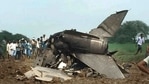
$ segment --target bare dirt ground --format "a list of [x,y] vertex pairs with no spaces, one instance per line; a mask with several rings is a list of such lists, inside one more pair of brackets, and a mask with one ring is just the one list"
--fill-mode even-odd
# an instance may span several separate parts
[[32,59],[15,60],[11,59],[6,59],[3,61],[4,60],[0,60],[0,84],[149,84],[149,75],[146,74],[142,72],[137,68],[136,63],[129,63],[132,65],[128,70],[130,74],[124,79],[115,79],[103,78],[99,78],[87,77],[89,78],[83,77],[74,77],[74,78],[70,80],[64,81],[63,82],[58,79],[56,79],[50,82],[45,82],[36,80],[33,78],[29,79],[23,78],[23,74],[28,71],[30,70],[30,66],[32,65],[33,61]]

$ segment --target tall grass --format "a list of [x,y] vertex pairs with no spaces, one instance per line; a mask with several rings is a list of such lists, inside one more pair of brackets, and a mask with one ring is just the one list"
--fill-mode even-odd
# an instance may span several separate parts
[[142,49],[143,47],[143,49],[142,53],[138,53],[136,56],[135,54],[137,50],[137,45],[132,43],[120,44],[112,43],[114,44],[109,44],[109,51],[112,51],[117,50],[118,52],[112,56],[115,58],[115,59],[121,62],[137,62],[143,59],[144,58],[145,58],[146,49],[147,45],[149,45],[148,43],[143,44]]

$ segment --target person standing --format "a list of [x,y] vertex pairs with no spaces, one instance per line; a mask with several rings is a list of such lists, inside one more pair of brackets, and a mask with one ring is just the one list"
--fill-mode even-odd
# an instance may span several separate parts
[[16,44],[17,44],[16,49],[16,54],[15,59],[19,60],[21,57],[21,44],[19,40]]
[[16,49],[17,45],[15,41],[14,41],[11,43],[10,44],[11,56],[15,58],[16,54]]
[[37,51],[37,47],[36,46],[37,43],[34,37],[31,41],[32,49],[32,56],[35,57]]
[[40,38],[37,38],[37,44],[36,42],[37,52],[35,58],[41,53],[41,49],[40,42]]
[[47,40],[47,38],[45,34],[43,34],[42,38],[43,44],[43,48],[44,50],[47,46],[46,42]]
[[138,36],[136,43],[137,41],[137,50],[135,54],[136,56],[139,52],[142,53],[142,44],[145,43],[145,42],[142,32],[139,37]]
[[32,58],[31,57],[32,45],[31,44],[28,40],[27,42],[26,47],[26,53],[28,58]]
[[2,60],[6,59],[4,57],[4,53],[2,45],[0,43],[0,59],[4,59]]
[[7,57],[9,58],[11,54],[10,45],[10,41],[8,41],[6,45]]

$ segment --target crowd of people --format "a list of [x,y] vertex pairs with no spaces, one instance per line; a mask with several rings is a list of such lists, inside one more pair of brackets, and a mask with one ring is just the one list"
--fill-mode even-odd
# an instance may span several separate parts
[[8,41],[6,45],[6,49],[8,58],[10,58],[10,57],[15,59],[19,59],[23,57],[29,58],[33,58],[37,56],[41,51],[42,50],[46,48],[46,46],[45,42],[47,39],[45,33],[44,35],[36,39],[34,38],[30,39],[32,40],[27,40],[23,38],[17,41],[11,41],[13,42]]

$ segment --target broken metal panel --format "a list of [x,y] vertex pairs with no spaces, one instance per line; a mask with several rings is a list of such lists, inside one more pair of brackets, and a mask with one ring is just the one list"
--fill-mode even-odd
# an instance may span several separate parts
[[116,78],[114,79],[119,78],[125,78],[123,74],[120,70],[117,65],[114,61],[113,58],[108,56],[95,54],[76,54],[76,57],[80,60],[87,65],[101,74],[105,74],[107,77],[108,78]]
[[48,68],[38,66],[33,69],[35,69],[43,73],[42,74],[43,76],[41,77],[56,77],[63,78],[61,79],[68,80],[72,78],[68,76],[63,72],[64,71],[54,69]]
[[52,50],[48,48],[44,50],[43,51],[42,55],[37,56],[37,58],[36,58],[33,66],[40,66],[53,65],[54,64],[56,60],[55,55],[54,55]]
[[72,78],[68,76],[63,72],[64,71],[49,68],[37,66],[35,68],[31,68],[33,69],[29,71],[25,73],[24,72],[25,77],[30,78],[36,76],[35,79],[45,81],[50,81],[54,78],[60,78],[64,80],[68,80]]
[[58,65],[58,69],[62,69],[66,67],[68,65],[66,63],[62,62]]
[[36,60],[35,61],[33,66],[41,66],[43,62],[43,56],[37,56]]
[[54,64],[56,60],[55,55],[54,55],[52,50],[50,48],[46,48],[48,49],[45,49],[43,54],[42,57],[44,57],[43,61],[42,66],[46,66],[48,64],[49,65],[53,65]]
[[29,78],[28,79],[36,75],[35,74],[31,69],[30,71],[29,71],[25,73],[24,72],[25,77]]
[[36,76],[41,77],[42,75],[42,73],[35,69],[31,67],[33,69],[29,71],[25,73],[24,72],[25,77],[29,78],[28,79],[34,76]]
[[32,70],[35,74],[36,76],[41,77],[42,75],[43,74],[39,71],[33,68],[32,69]]
[[52,81],[53,78],[51,77],[35,77],[35,79],[43,81],[48,81],[46,82]]
[[115,14],[110,15],[110,16],[103,21],[97,28],[93,29],[89,32],[91,35],[94,35],[100,38],[105,37],[112,37],[118,29],[119,29],[122,22],[128,11],[129,10],[124,10],[119,12],[118,12]]

